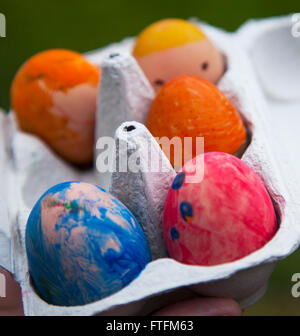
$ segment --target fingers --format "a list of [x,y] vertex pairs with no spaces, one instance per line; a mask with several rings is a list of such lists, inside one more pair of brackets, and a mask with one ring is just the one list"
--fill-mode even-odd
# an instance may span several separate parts
[[169,306],[165,307],[153,314],[155,316],[242,316],[242,311],[240,307],[236,301],[230,299],[216,298],[201,298],[195,298],[179,302]]
[[23,310],[21,290],[20,285],[15,281],[13,277],[9,272],[4,269],[0,267],[0,316],[15,316],[24,315]]

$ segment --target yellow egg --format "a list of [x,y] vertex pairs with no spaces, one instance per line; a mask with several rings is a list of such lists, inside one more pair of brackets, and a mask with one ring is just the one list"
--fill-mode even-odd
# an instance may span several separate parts
[[167,19],[155,23],[146,28],[137,38],[133,50],[133,55],[156,91],[166,82],[178,76],[185,75],[191,75],[198,76],[216,84],[222,76],[225,70],[225,64],[223,55],[215,47],[206,36],[196,25],[181,19]]

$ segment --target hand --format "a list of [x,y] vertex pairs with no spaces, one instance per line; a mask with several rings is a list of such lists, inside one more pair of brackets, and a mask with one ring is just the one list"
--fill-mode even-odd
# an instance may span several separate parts
[[182,301],[163,308],[153,314],[153,316],[242,316],[242,311],[240,307],[237,302],[231,299],[219,298],[210,298],[200,297]]
[[[19,316],[24,315],[22,301],[21,289],[19,284],[18,284],[10,273],[4,269],[0,267],[0,306],[0,316]],[[5,285],[5,293],[2,292],[4,291],[3,282]],[[4,293],[6,297],[1,297]]]

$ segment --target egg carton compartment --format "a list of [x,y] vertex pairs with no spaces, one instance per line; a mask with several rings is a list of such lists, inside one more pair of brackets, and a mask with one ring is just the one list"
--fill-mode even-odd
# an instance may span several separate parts
[[[295,87],[300,79],[290,82],[287,75],[284,86],[276,76],[276,67],[283,66],[284,47],[291,60],[298,58],[299,40],[291,40],[287,33],[290,29],[291,17],[287,17],[251,21],[242,26],[236,33],[229,33],[201,22],[197,22],[219,50],[226,56],[228,69],[218,85],[244,117],[251,135],[251,141],[242,158],[262,179],[270,194],[277,212],[280,227],[275,237],[262,248],[239,260],[221,265],[205,267],[185,265],[166,257],[162,236],[162,210],[167,192],[175,173],[168,160],[161,151],[159,146],[144,125],[147,113],[154,96],[153,89],[131,55],[134,37],[87,54],[90,61],[102,67],[102,71],[96,128],[96,139],[105,136],[114,136],[117,144],[125,143],[127,148],[116,157],[117,162],[126,153],[138,152],[141,166],[150,164],[145,159],[151,147],[155,155],[154,160],[159,160],[165,169],[159,173],[99,173],[95,168],[88,171],[77,170],[58,157],[38,138],[18,130],[13,113],[8,115],[0,114],[0,162],[2,185],[0,207],[3,219],[0,229],[0,265],[10,271],[21,284],[25,315],[145,315],[173,300],[198,295],[235,298],[243,309],[259,300],[266,290],[269,277],[278,261],[292,253],[299,245],[300,239],[298,182],[292,164],[297,168],[300,164],[299,158],[295,158],[296,144],[300,134],[289,132],[299,119],[300,98]],[[82,306],[70,307],[60,307],[48,304],[37,295],[31,285],[25,249],[25,228],[31,208],[44,191],[55,184],[66,181],[77,180],[94,183],[107,188],[129,208],[143,228],[149,243],[153,259],[136,279],[120,291],[99,301]],[[286,70],[293,74],[300,72],[295,61],[295,67],[285,62]],[[281,121],[285,127],[286,133],[277,131]],[[96,141],[95,166],[100,149]],[[279,49],[274,57],[274,44]]]

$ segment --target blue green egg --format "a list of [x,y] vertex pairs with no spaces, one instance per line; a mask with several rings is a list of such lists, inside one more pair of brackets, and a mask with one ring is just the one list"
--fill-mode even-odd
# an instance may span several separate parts
[[123,288],[139,276],[141,272],[151,260],[150,249],[143,231],[136,219],[128,209],[117,199],[103,189],[95,185],[82,182],[66,182],[57,185],[48,190],[38,201],[32,210],[27,223],[26,232],[26,248],[31,282],[38,295],[48,303],[60,306],[77,306],[97,301],[115,293]]

